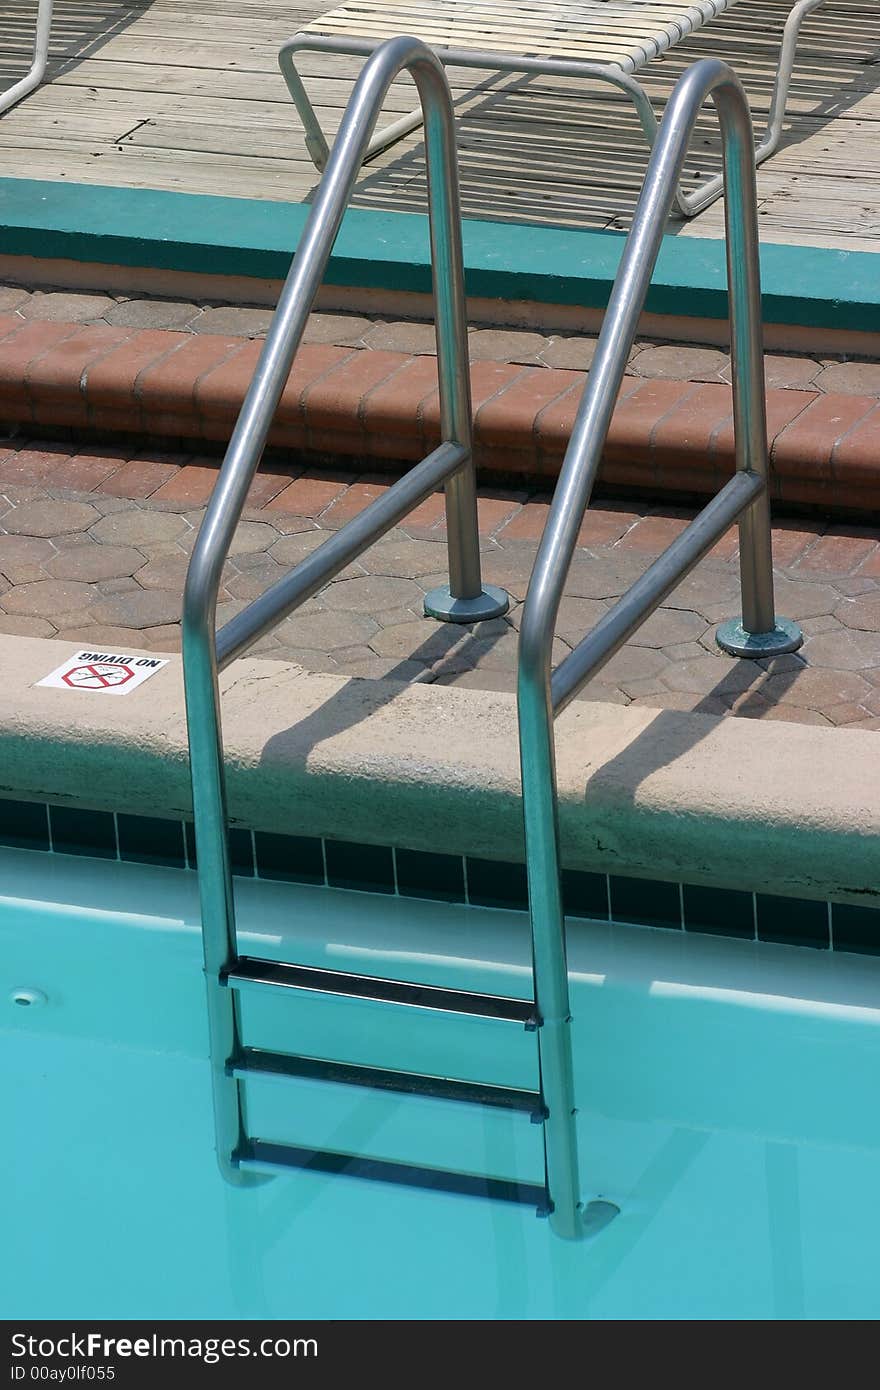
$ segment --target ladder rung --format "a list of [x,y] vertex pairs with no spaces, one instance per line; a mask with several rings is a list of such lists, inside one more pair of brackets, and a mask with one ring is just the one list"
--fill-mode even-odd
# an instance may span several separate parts
[[285,1054],[246,1046],[228,1065],[229,1072],[238,1077],[260,1075],[307,1079],[379,1089],[404,1094],[494,1107],[528,1114],[534,1123],[541,1123],[548,1117],[540,1093],[500,1085],[479,1083],[419,1073],[414,1073]]
[[482,1198],[535,1207],[539,1216],[549,1216],[552,1208],[545,1185],[424,1167],[417,1165],[362,1157],[334,1151],[318,1150],[249,1138],[232,1156],[239,1168],[257,1170],[297,1169]]
[[243,984],[270,985],[434,1010],[438,1010],[517,1022],[532,1030],[539,1023],[534,1001],[446,988],[250,957],[242,957],[220,975],[221,983],[236,988]]

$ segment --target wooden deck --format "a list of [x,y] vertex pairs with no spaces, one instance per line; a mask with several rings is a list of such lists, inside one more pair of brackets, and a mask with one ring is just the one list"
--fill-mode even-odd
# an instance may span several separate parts
[[[232,195],[280,201],[307,202],[317,185],[297,117],[277,68],[278,45],[329,4],[256,0],[57,0],[50,81],[0,120],[0,175]],[[647,162],[635,116],[625,99],[574,80],[510,77],[454,69],[449,71],[459,113],[463,207],[468,217],[594,228],[626,228]],[[877,0],[829,0],[805,24],[783,146],[758,174],[762,231],[765,240],[861,250],[880,250],[880,5]],[[723,56],[740,72],[759,124],[766,109],[775,65],[775,43],[789,0],[742,0],[732,11],[644,71],[646,86],[660,105],[681,69],[703,55]],[[417,132],[363,170],[355,205],[388,210],[425,210],[424,150]],[[323,120],[333,130],[347,99],[359,61],[310,54],[302,68]],[[0,85],[9,85],[27,65],[36,0],[0,0]],[[690,182],[718,167],[717,141],[710,112],[699,128],[687,169]],[[719,236],[723,213],[718,203],[694,220],[669,227],[686,236]],[[414,105],[407,81],[390,92],[388,111],[405,111]]]

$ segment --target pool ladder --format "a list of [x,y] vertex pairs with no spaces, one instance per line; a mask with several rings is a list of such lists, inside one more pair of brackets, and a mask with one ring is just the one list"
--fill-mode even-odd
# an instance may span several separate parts
[[[706,59],[685,73],[669,101],[623,255],[530,584],[520,631],[519,723],[532,938],[533,990],[531,999],[503,997],[241,955],[238,948],[229,847],[218,673],[443,484],[446,492],[449,584],[426,595],[425,613],[450,622],[473,622],[505,613],[508,596],[481,581],[471,429],[471,412],[455,137],[451,99],[441,63],[418,39],[399,38],[382,45],[365,64],[346,110],[193,551],[183,600],[183,658],[200,894],[217,1153],[222,1172],[234,1184],[290,1168],[418,1186],[533,1206],[563,1238],[577,1239],[601,1229],[617,1212],[613,1202],[584,1199],[578,1156],[567,963],[561,891],[553,718],[737,518],[741,534],[743,618],[719,631],[721,645],[740,656],[771,655],[800,645],[798,629],[774,616],[769,520],[755,185],[750,115],[740,84],[726,64]],[[442,444],[222,629],[214,632],[222,568],[387,89],[403,68],[414,78],[425,117]],[[549,656],[556,613],[697,112],[711,94],[721,123],[726,184],[727,254],[732,346],[736,473],[709,505],[553,673]],[[537,1182],[287,1143],[251,1134],[248,1127],[248,1082],[260,1078],[326,1083],[516,1114],[542,1128],[543,1180]],[[254,1046],[242,1036],[242,997],[253,990],[302,1001],[366,1001],[419,1018],[479,1019],[534,1035],[537,1086],[529,1089],[373,1065]]]

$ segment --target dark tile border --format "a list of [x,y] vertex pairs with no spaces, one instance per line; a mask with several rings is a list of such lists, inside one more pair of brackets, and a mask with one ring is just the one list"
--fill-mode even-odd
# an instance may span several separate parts
[[[880,955],[880,894],[875,905],[844,904],[759,893],[567,869],[562,872],[565,907],[568,917],[863,954]],[[229,842],[235,875],[524,912],[528,908],[527,879],[524,864],[295,835],[286,835],[232,827]],[[192,869],[196,868],[195,838],[191,822],[0,798],[0,846]]]

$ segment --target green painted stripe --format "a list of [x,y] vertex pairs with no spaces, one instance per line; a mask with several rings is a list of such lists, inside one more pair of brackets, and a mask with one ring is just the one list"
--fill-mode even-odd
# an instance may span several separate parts
[[[308,206],[212,196],[15,179],[0,179],[0,253],[259,278],[283,278],[308,216]],[[468,220],[464,232],[468,292],[473,296],[595,308],[605,306],[623,245],[624,234]],[[871,253],[766,244],[761,251],[766,322],[880,332],[880,256]],[[423,215],[355,209],[346,214],[328,269],[328,284],[425,292],[430,290],[427,219]],[[666,236],[646,307],[654,313],[711,318],[726,317],[724,254],[722,241]]]

